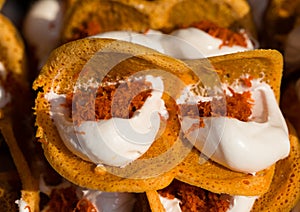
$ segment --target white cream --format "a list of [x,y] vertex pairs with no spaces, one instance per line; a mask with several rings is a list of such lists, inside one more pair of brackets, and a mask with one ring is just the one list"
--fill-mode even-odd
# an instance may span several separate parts
[[39,0],[34,2],[25,18],[23,26],[23,31],[24,37],[28,43],[30,47],[34,48],[35,57],[38,59],[40,68],[44,63],[48,56],[51,51],[58,46],[59,42],[59,37],[62,25],[63,12],[62,3],[57,0]]
[[[4,107],[6,105],[11,101],[11,95],[7,92],[1,82],[0,85],[0,109]],[[6,70],[3,64],[3,63],[0,62],[0,75],[5,81],[6,77]]]
[[181,201],[180,200],[176,198],[170,199],[166,197],[164,197],[158,194],[159,196],[159,198],[165,210],[165,212],[181,212],[180,203]]
[[113,31],[101,33],[94,36],[91,36],[91,38],[108,38],[126,41],[137,44],[149,47],[158,51],[164,54],[164,50],[162,46],[160,41],[163,35],[161,32],[153,30],[149,30],[146,34],[136,33],[138,32],[126,31]]
[[254,173],[269,167],[273,164],[289,155],[290,147],[289,136],[287,126],[276,100],[272,90],[266,83],[261,83],[251,87],[251,92],[255,103],[253,109],[251,120],[247,122],[240,121],[234,118],[224,117],[211,117],[203,118],[206,127],[192,129],[192,124],[198,124],[199,120],[188,117],[183,117],[182,124],[182,128],[189,140],[205,155],[214,161],[225,166],[233,170],[248,173]]
[[131,212],[133,209],[136,199],[133,193],[109,192],[104,192],[97,190],[82,190],[83,193],[82,198],[86,198],[88,200],[96,207],[98,211],[121,212]]
[[[231,201],[230,208],[226,211],[229,212],[250,212],[257,197],[236,196],[233,196]],[[159,198],[166,212],[180,212],[182,211],[180,207],[180,200],[176,198],[172,199],[166,198],[159,195]]]
[[231,47],[227,46],[223,46],[219,48],[223,41],[219,38],[215,38],[207,33],[199,29],[190,27],[192,28],[180,29],[175,31],[170,34],[164,34],[158,31],[150,30],[143,34],[134,32],[126,31],[116,31],[101,33],[92,37],[101,38],[110,38],[114,39],[127,41],[149,47],[163,53],[176,58],[183,59],[194,59],[213,56],[222,55],[242,51],[254,49],[254,48],[249,38],[245,35],[247,43],[247,47],[237,46],[239,45],[234,45]]
[[15,202],[18,206],[19,208],[19,212],[30,212],[30,208],[27,202],[25,201],[21,198],[20,200],[16,200]]
[[250,212],[254,204],[257,197],[237,196],[233,196],[233,200],[230,207],[227,211],[228,212]]
[[[133,193],[119,192],[104,192],[97,190],[86,189],[75,185],[65,180],[60,184],[56,186],[50,186],[46,184],[41,177],[40,184],[40,191],[44,193],[49,196],[50,196],[53,189],[63,189],[67,188],[71,186],[76,186],[76,194],[79,200],[84,198],[88,200],[99,212],[101,211],[122,212],[131,212],[133,208],[136,201],[136,197]],[[47,208],[44,209],[47,211]]]
[[224,45],[220,49],[220,45],[224,42],[220,39],[216,38],[201,30],[196,28],[188,28],[186,29],[180,29],[172,32],[170,35],[175,37],[171,39],[165,40],[164,45],[166,51],[165,53],[174,57],[182,59],[195,59],[205,57],[209,57],[227,54],[254,49],[254,48],[249,38],[245,36],[247,44],[247,47],[237,45],[233,45],[232,47]]
[[168,114],[164,105],[164,101],[161,99],[164,88],[162,80],[158,77],[146,76],[146,81],[151,82],[152,84],[152,89],[151,96],[147,98],[141,109],[135,112],[132,118],[128,119],[118,118],[112,118],[107,120],[91,121],[85,121],[78,126],[75,126],[71,121],[66,118],[66,108],[60,105],[65,102],[65,96],[52,93],[46,94],[46,98],[51,102],[51,114],[60,135],[65,144],[73,153],[86,160],[91,161],[96,164],[103,164],[112,166],[123,167],[135,160],[147,151],[154,141],[160,127],[161,120],[161,116],[167,117]]

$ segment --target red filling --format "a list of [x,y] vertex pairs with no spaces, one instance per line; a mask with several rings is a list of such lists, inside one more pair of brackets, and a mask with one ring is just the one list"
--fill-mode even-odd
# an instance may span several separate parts
[[180,200],[180,207],[183,212],[197,212],[201,211],[210,212],[225,212],[229,209],[230,205],[230,195],[212,193],[199,187],[193,186],[182,182],[177,180],[173,180],[173,182],[167,187],[163,189],[158,191],[161,196],[170,199],[176,198]]
[[109,119],[113,117],[124,118],[131,118],[135,111],[139,110],[143,105],[146,100],[151,94],[151,83],[146,82],[142,80],[137,81],[118,83],[113,85],[109,85],[97,88],[91,88],[87,91],[78,91],[74,94],[75,93],[68,93],[66,97],[66,106],[73,110],[72,117],[75,124],[79,124],[83,121],[94,120],[98,120]]
[[86,211],[92,212],[96,212],[97,210],[91,202],[84,198],[83,199],[79,199],[76,193],[76,191],[75,187],[71,186],[70,187],[57,189],[53,189],[50,195],[50,199],[45,209],[46,212],[55,211],[67,212],[71,211],[76,212],[88,212]]
[[223,41],[221,45],[218,47],[220,48],[223,46],[227,46],[231,47],[234,45],[238,45],[243,47],[247,47],[247,44],[246,39],[243,33],[235,32],[227,28],[220,27],[216,24],[213,23],[209,21],[202,21],[200,22],[199,22],[189,26],[190,27],[194,27],[204,31],[214,37],[217,38],[221,39]]

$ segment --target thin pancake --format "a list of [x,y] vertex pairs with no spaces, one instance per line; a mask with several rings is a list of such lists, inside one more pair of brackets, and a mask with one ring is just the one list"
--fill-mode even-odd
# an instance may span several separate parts
[[122,0],[113,1],[101,0],[89,0],[85,1],[77,1],[67,12],[62,33],[62,40],[64,42],[96,34],[102,32],[118,30],[127,30],[131,31],[144,32],[149,29],[161,30],[166,32],[182,26],[187,26],[203,20],[210,21],[217,24],[221,27],[230,28],[236,28],[240,27],[246,29],[255,37],[256,34],[248,3],[244,0],[205,1],[201,0],[172,0],[150,1],[130,0],[132,1]]
[[[53,91],[59,94],[63,94],[73,90],[76,80],[74,80],[84,68],[88,61],[95,64],[91,58],[100,50],[115,54],[132,54],[137,55],[114,66],[113,70],[116,75],[121,74],[126,76],[145,68],[159,68],[173,74],[186,83],[195,83],[195,74],[183,63],[173,58],[162,55],[155,51],[135,44],[107,39],[96,39],[88,38],[67,43],[54,51],[43,68],[41,73],[33,84],[33,88],[38,91],[35,108],[37,131],[37,136],[42,143],[46,158],[58,173],[72,182],[81,186],[105,191],[136,192],[142,192],[148,190],[157,190],[167,186],[174,177],[182,179],[197,181],[198,177],[190,178],[189,173],[190,167],[187,163],[196,164],[193,157],[198,157],[197,153],[192,152],[181,165],[170,169],[164,169],[168,162],[177,164],[182,161],[183,157],[182,151],[189,152],[191,148],[178,139],[179,122],[175,112],[171,110],[169,121],[163,134],[142,157],[131,164],[131,170],[135,170],[126,176],[131,178],[123,178],[110,173],[124,174],[122,169],[105,167],[98,167],[94,164],[83,160],[71,153],[66,147],[61,139],[50,115],[50,104],[44,95]],[[257,50],[244,52],[223,56],[208,59],[216,69],[222,81],[232,82],[243,74],[249,74],[255,78],[259,78],[271,85],[278,100],[282,65],[282,58],[279,52],[272,50]],[[263,175],[251,176],[230,171],[213,163],[208,162],[211,172],[221,173],[217,180],[223,180],[224,184],[218,185],[224,192],[254,195],[266,193],[274,171],[273,167],[263,171]],[[167,88],[170,95],[165,95],[164,100],[173,107],[169,96],[174,97],[182,86],[174,81]],[[239,179],[240,190],[234,191],[228,186],[223,185],[230,185],[235,178]],[[265,185],[260,189],[246,190],[262,184]],[[149,173],[155,173],[156,170],[160,170],[157,176],[149,177]],[[147,167],[141,159],[148,159]],[[179,169],[188,169],[185,175]],[[156,160],[158,156],[160,163],[151,163]],[[204,60],[200,60],[196,64],[208,62]],[[111,60],[116,57],[107,57]],[[189,62],[190,66],[195,65]],[[164,153],[164,157],[160,157]]]
[[292,125],[288,123],[290,134],[290,138],[291,148],[290,155],[286,158],[276,163],[275,172],[272,183],[268,192],[257,200],[254,205],[252,211],[255,212],[289,211],[293,208],[300,199],[300,144],[295,130]]
[[[57,131],[50,114],[50,102],[44,97],[48,92],[53,91],[59,94],[73,91],[76,81],[73,79],[79,75],[84,76],[84,66],[89,60],[89,64],[93,64],[97,57],[93,57],[96,52],[103,50],[104,54],[100,54],[102,65],[105,58],[110,62],[115,58],[124,56],[129,58],[121,62],[113,67],[113,71],[108,75],[113,78],[117,76],[129,76],[134,73],[142,70],[153,69],[158,69],[165,70],[165,74],[172,73],[175,78],[167,78],[172,81],[168,85],[169,94],[164,95],[165,100],[177,94],[180,87],[180,81],[185,81],[186,85],[193,81],[191,70],[182,62],[158,53],[153,50],[130,43],[105,39],[84,39],[68,43],[57,49],[52,53],[47,63],[43,68],[41,73],[34,83],[33,89],[41,89],[36,99],[35,113],[36,113],[37,136],[43,144],[45,154],[51,165],[63,176],[72,182],[81,186],[91,188],[107,191],[123,191],[142,192],[152,187],[161,188],[170,183],[174,176],[171,165],[167,171],[161,165],[163,160],[171,162],[169,154],[164,157],[158,157],[162,152],[166,152],[173,144],[180,145],[181,141],[178,138],[178,133],[173,133],[179,131],[180,125],[175,109],[169,113],[169,120],[164,131],[162,136],[151,146],[151,150],[143,156],[143,160],[137,160],[125,169],[106,167],[98,167],[94,164],[84,161],[73,154],[66,148]],[[94,80],[106,68],[104,67],[99,67],[94,75]],[[172,157],[176,166],[178,158]],[[107,56],[104,50],[109,50]],[[88,74],[87,79],[93,78]],[[111,172],[116,173],[118,176],[111,174]],[[120,175],[128,177],[128,178],[120,177]],[[115,51],[121,55],[116,55]],[[133,57],[130,55],[138,55]]]
[[[288,123],[290,138],[291,150],[290,155],[286,158],[277,162],[275,166],[275,172],[270,186],[267,192],[261,196],[256,200],[251,212],[262,212],[285,211],[290,211],[296,204],[300,199],[300,185],[299,187],[300,179],[299,167],[300,155],[300,144],[298,138],[294,129],[292,125]],[[146,193],[150,207],[153,212],[157,212],[164,211],[163,205],[160,201],[158,191],[147,191]],[[239,190],[238,185],[233,184],[236,183],[240,184],[238,177],[237,179],[232,179],[232,184],[233,194],[235,194],[235,189]],[[219,177],[216,175],[211,177],[216,181],[213,185],[218,187],[223,182],[216,179]],[[200,187],[205,188],[205,183],[201,184],[197,183]],[[262,185],[257,184],[258,189]],[[208,190],[212,191],[215,189],[210,189]],[[200,185],[204,185],[203,187]],[[218,193],[221,191],[217,191]],[[209,174],[209,168],[208,171]]]

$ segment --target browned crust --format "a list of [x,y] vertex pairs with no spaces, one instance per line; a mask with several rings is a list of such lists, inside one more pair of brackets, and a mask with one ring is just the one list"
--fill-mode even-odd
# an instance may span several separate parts
[[[72,89],[74,82],[72,82],[73,75],[77,74],[96,51],[112,44],[112,48],[120,52],[139,52],[150,53],[133,59],[126,63],[122,63],[122,67],[137,67],[145,65],[150,67],[154,64],[167,70],[176,75],[182,80],[186,82],[193,82],[195,76],[191,72],[184,64],[175,59],[164,56],[152,50],[124,42],[119,41],[115,42],[108,39],[84,39],[66,44],[53,52],[38,78],[33,84],[33,88],[40,91],[36,99],[35,114],[36,114],[37,136],[43,144],[44,152],[51,165],[63,176],[72,182],[81,186],[98,189],[106,191],[113,191],[142,192],[148,190],[157,190],[166,186],[171,182],[174,177],[192,184],[200,185],[205,187],[203,181],[203,176],[195,177],[192,181],[187,179],[193,173],[189,172],[190,168],[188,163],[197,165],[199,153],[192,151],[191,153],[180,166],[156,177],[145,179],[126,179],[115,176],[109,173],[107,169],[97,167],[93,164],[82,160],[71,153],[63,144],[53,123],[49,115],[50,107],[49,103],[43,96],[52,90],[58,93],[64,93]],[[281,54],[274,50],[255,50],[252,51],[211,58],[208,59],[216,69],[221,81],[230,83],[244,74],[248,74],[255,78],[259,78],[271,85],[274,90],[277,99],[279,99],[279,91],[282,66],[282,59]],[[266,192],[271,181],[274,170],[272,167],[255,176],[233,172],[218,166],[208,161],[204,166],[209,167],[209,171],[222,174],[217,178],[211,178],[210,184],[207,188],[217,192],[251,195],[258,195]],[[181,142],[177,140],[176,132],[180,126],[176,117],[176,112],[170,114],[173,119],[167,126],[163,138],[157,140],[141,159],[149,158],[159,155],[163,152],[171,147],[175,150],[174,154],[181,154],[179,150],[184,147]],[[138,162],[132,167],[139,172],[136,172],[141,176],[159,168],[155,163],[150,163],[145,169],[141,169]],[[223,185],[231,184],[233,179],[235,179],[235,189],[231,189]],[[178,88],[172,87],[168,89],[178,93]],[[224,182],[221,184],[215,184],[217,179]],[[164,100],[168,103],[171,102],[166,95]],[[201,60],[196,63],[208,63],[204,60]],[[123,171],[118,169],[112,171],[121,172]],[[265,185],[260,188],[256,188],[258,185]],[[189,63],[190,67],[196,64]],[[125,76],[130,73],[123,72]],[[116,66],[117,71],[121,66]],[[196,157],[196,162],[191,158]],[[225,177],[222,179],[223,173]]]
[[83,2],[79,1],[75,2],[72,7],[68,9],[62,33],[62,38],[63,42],[74,40],[73,35],[75,29],[81,28],[82,22],[94,21],[99,27],[99,32],[103,32],[117,30],[128,30],[132,31],[143,32],[149,29],[154,29],[166,31],[170,31],[180,26],[186,26],[204,20],[212,21],[222,27],[229,27],[233,28],[240,27],[245,28],[256,38],[255,28],[252,19],[249,6],[246,0],[205,1],[201,0],[165,0],[155,1],[121,0],[114,1],[98,0],[88,0]]

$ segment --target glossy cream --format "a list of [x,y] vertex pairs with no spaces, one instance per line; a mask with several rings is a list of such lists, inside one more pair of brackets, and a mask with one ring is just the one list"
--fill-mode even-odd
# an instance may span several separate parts
[[175,198],[171,199],[166,197],[164,197],[158,194],[159,196],[159,198],[165,210],[165,212],[181,212],[180,203],[181,201],[179,199]]
[[149,30],[143,34],[134,32],[126,31],[116,31],[101,33],[92,37],[101,38],[110,38],[114,39],[127,41],[138,44],[146,46],[173,57],[181,59],[194,59],[227,54],[236,52],[250,50],[254,48],[250,40],[245,33],[245,37],[247,42],[247,47],[237,46],[239,45],[234,45],[231,47],[227,46],[223,46],[220,48],[222,41],[221,39],[213,37],[207,33],[201,30],[196,28],[191,27],[189,28],[176,30],[169,34],[164,34],[158,31],[154,30]]
[[[230,208],[225,212],[250,212],[257,197],[253,196],[254,197],[240,196],[232,196],[231,201]],[[159,198],[166,212],[180,212],[182,211],[180,207],[180,200],[176,198],[172,199],[166,198],[159,195]]]
[[167,117],[168,113],[161,98],[164,87],[161,78],[157,77],[154,77],[150,76],[146,76],[146,80],[152,84],[152,89],[151,96],[147,98],[141,109],[135,112],[132,118],[128,119],[118,118],[113,117],[113,118],[107,120],[91,121],[84,121],[78,126],[76,126],[69,120],[65,116],[67,109],[60,105],[65,102],[65,95],[58,95],[53,92],[46,95],[46,98],[51,102],[51,114],[61,137],[66,146],[75,154],[83,159],[91,161],[96,164],[103,164],[112,166],[123,167],[135,160],[148,150],[148,149],[154,141],[159,129],[161,121],[161,117]]
[[131,212],[133,209],[135,202],[137,201],[135,195],[132,193],[128,193],[122,192],[124,193],[118,192],[104,192],[97,190],[84,190],[83,188],[82,193],[82,198],[86,198],[87,199],[96,207],[98,211],[122,212]]
[[280,110],[272,90],[266,83],[257,83],[250,89],[254,103],[251,119],[247,122],[240,121],[234,118],[226,117],[211,117],[203,118],[206,127],[191,129],[192,124],[198,124],[198,119],[187,117],[182,117],[182,128],[188,138],[201,152],[212,160],[232,170],[248,173],[253,173],[267,168],[273,164],[289,155],[290,148],[289,135],[286,123]]
[[27,202],[25,201],[21,198],[21,199],[15,201],[15,202],[18,206],[19,210],[19,212],[30,212],[30,208]]
[[[76,193],[79,200],[84,198],[91,202],[97,211],[126,212],[131,212],[133,208],[136,201],[137,201],[135,196],[133,193],[119,192],[105,192],[97,190],[86,189],[73,184],[68,181],[64,180],[59,184],[55,186],[51,186],[47,185],[41,177],[40,184],[40,191],[45,194],[50,196],[53,189],[60,189],[67,188],[71,186],[76,186]],[[43,211],[47,211],[46,207]],[[19,204],[20,205],[21,201]],[[23,211],[26,212],[28,211]]]

